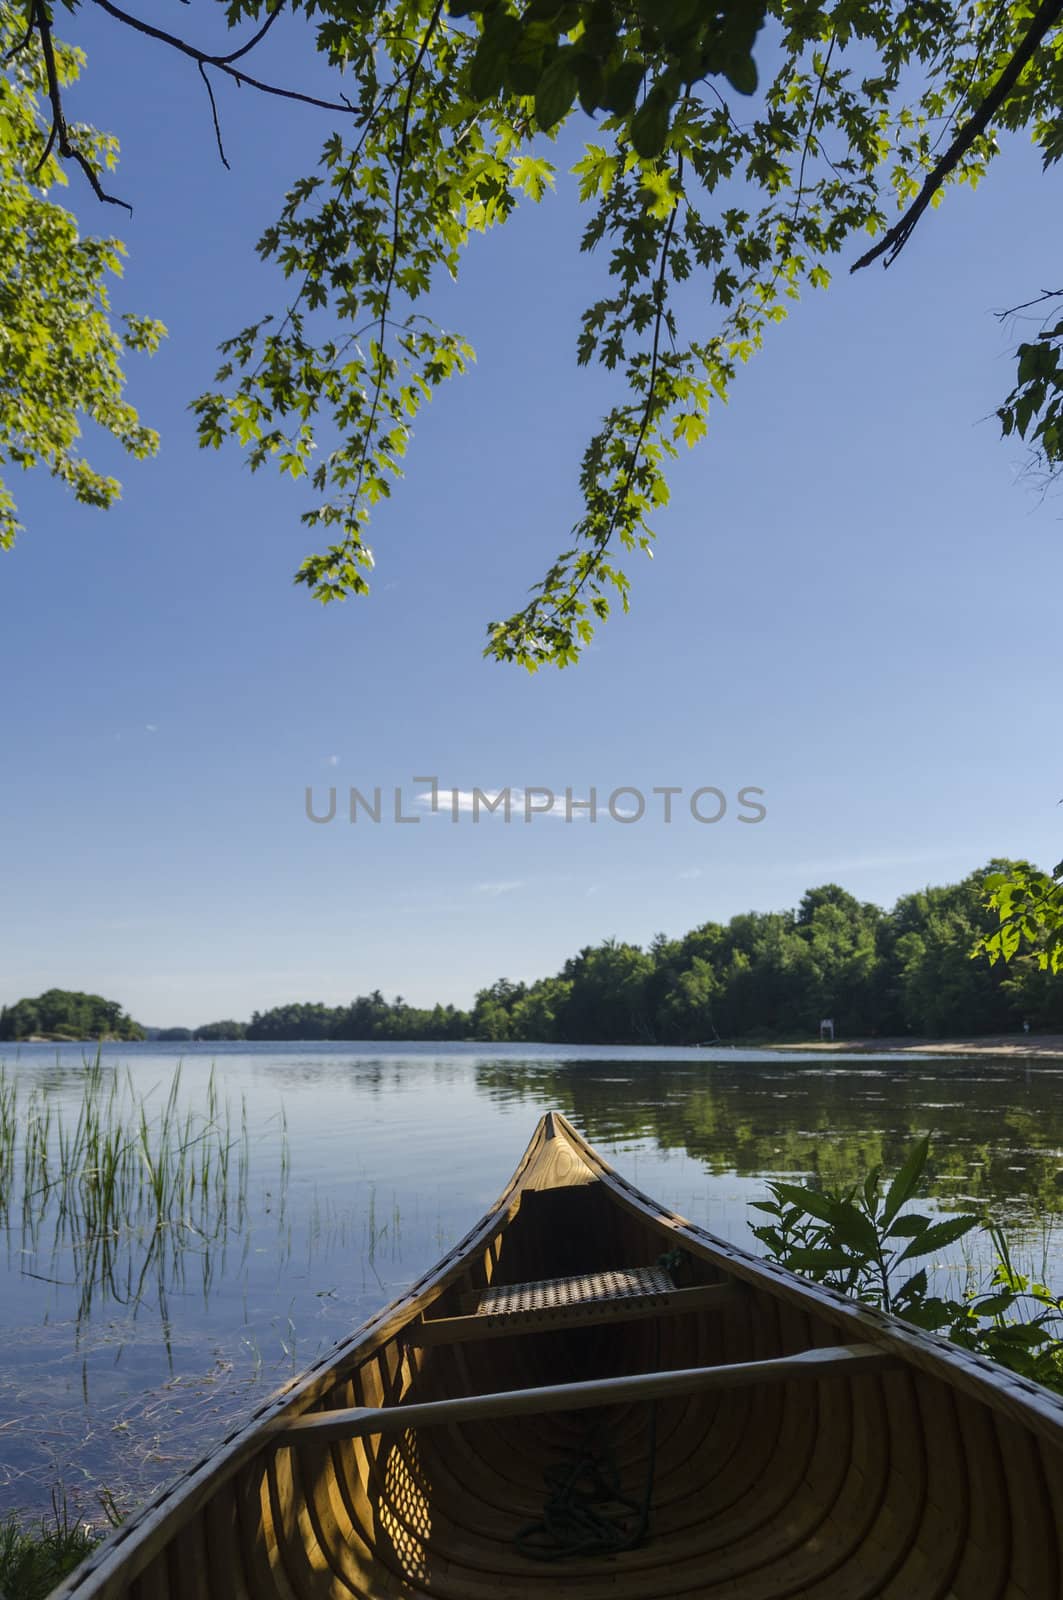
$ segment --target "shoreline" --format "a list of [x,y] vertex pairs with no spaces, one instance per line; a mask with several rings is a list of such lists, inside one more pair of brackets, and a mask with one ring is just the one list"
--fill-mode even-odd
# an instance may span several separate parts
[[855,1054],[967,1056],[1007,1059],[1034,1057],[1048,1060],[1063,1059],[1063,1034],[1039,1034],[1019,1035],[1010,1034],[962,1039],[914,1039],[907,1037],[840,1039],[833,1041],[775,1042],[757,1047],[771,1050],[831,1054]]

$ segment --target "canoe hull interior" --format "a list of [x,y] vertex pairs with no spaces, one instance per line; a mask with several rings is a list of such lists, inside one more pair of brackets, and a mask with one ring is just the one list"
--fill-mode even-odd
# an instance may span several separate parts
[[[336,1409],[398,1405],[636,1373],[767,1360],[820,1346],[840,1346],[894,1328],[783,1275],[767,1276],[750,1258],[700,1234],[619,1182],[558,1117],[546,1118],[498,1208],[440,1269],[216,1458],[147,1514],[59,1592],[83,1600],[414,1600],[545,1600],[559,1591],[587,1600],[699,1597],[725,1600],[1055,1600],[1062,1594],[1063,1426],[1051,1403],[1010,1391],[992,1394],[976,1366],[954,1369],[932,1349],[892,1367],[543,1415],[480,1420],[337,1440],[278,1443],[260,1431],[286,1417]],[[736,1281],[741,1290],[700,1311],[418,1345],[410,1335],[426,1319],[466,1316],[487,1287],[653,1263],[679,1244],[684,1251],[676,1276],[681,1288]],[[545,1562],[529,1559],[514,1543],[520,1529],[543,1515],[545,1469],[584,1445],[592,1428],[636,1503],[651,1483],[651,1519],[644,1543],[618,1554]]]

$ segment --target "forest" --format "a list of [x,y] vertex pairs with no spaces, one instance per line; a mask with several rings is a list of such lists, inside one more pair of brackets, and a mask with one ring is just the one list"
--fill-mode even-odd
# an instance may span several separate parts
[[1008,864],[995,861],[956,884],[927,888],[902,896],[888,912],[832,884],[808,890],[796,910],[740,913],[725,924],[708,921],[676,939],[660,933],[647,949],[614,939],[578,951],[557,974],[529,983],[501,979],[478,992],[471,1012],[443,1005],[422,1009],[375,992],[344,1006],[299,1002],[254,1014],[245,1032],[249,1040],[289,1039],[474,1040],[555,1043],[681,1044],[809,1038],[829,1016],[839,1037],[947,1037],[1012,1032],[1028,1022],[1033,1030],[1063,1029],[1063,975],[1041,970],[1035,955],[1019,955],[993,966],[973,949],[997,924],[985,901],[985,879]]

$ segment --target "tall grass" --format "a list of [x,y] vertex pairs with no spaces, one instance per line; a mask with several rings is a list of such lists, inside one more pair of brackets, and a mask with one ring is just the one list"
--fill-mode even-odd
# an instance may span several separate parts
[[87,1524],[70,1519],[65,1502],[61,1495],[53,1493],[53,1516],[31,1526],[12,1516],[0,1523],[0,1592],[9,1600],[44,1600],[54,1587],[83,1560],[96,1544],[98,1536]]
[[[213,1068],[200,1104],[191,1104],[183,1091],[181,1067],[164,1090],[140,1091],[129,1073],[103,1067],[99,1054],[85,1066],[80,1102],[71,1110],[68,1095],[39,1082],[28,1087],[0,1062],[0,1223],[31,1274],[76,1287],[78,1320],[87,1317],[99,1297],[135,1309],[149,1296],[165,1315],[167,1289],[185,1288],[191,1267],[197,1266],[205,1296],[224,1264],[230,1236],[246,1232],[252,1151],[245,1102],[236,1111],[221,1093]],[[282,1127],[278,1184],[283,1206],[288,1177],[287,1133]]]

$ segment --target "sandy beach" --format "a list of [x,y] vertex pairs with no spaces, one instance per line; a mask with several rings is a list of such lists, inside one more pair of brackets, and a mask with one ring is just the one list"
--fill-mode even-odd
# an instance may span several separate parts
[[833,1041],[796,1041],[788,1043],[775,1043],[765,1047],[784,1051],[794,1051],[843,1054],[850,1053],[915,1053],[941,1056],[1032,1057],[1063,1060],[1063,1034],[1010,1034],[962,1039],[920,1039],[907,1037],[840,1039]]

